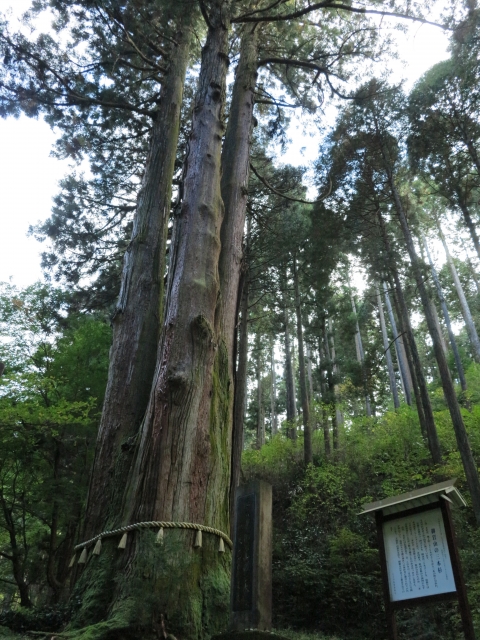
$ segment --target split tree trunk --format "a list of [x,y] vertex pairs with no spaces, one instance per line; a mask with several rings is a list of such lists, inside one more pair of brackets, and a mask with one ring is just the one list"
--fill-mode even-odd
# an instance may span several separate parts
[[169,70],[162,87],[161,98],[153,125],[150,147],[142,183],[138,196],[131,240],[125,254],[120,294],[113,321],[113,341],[111,350],[108,379],[90,483],[85,519],[84,535],[87,539],[114,525],[120,506],[120,501],[131,458],[129,452],[132,448],[129,439],[137,433],[146,410],[154,374],[162,314],[163,282],[165,271],[166,239],[172,193],[171,188],[179,131],[184,82],[192,37],[191,25],[196,13],[191,6],[182,18],[170,55]]
[[[221,153],[228,59],[229,2],[214,0],[209,6],[209,24],[206,42],[204,46],[184,176],[184,195],[175,222],[171,247],[165,321],[159,347],[152,392],[136,445],[135,455],[128,480],[128,487],[118,525],[157,520],[198,523],[229,532],[229,498],[231,439],[231,382],[233,338],[225,336],[219,328],[228,324],[216,318],[220,289],[219,267],[221,226],[224,212],[221,190]],[[178,542],[177,550],[169,559],[173,571],[181,572],[176,579],[161,578],[153,568],[145,570],[145,536],[135,534],[125,552],[128,569],[126,579],[118,582],[109,609],[111,618],[141,595],[134,592],[136,574],[143,580],[141,594],[154,604],[144,622],[150,629],[164,617],[168,631],[185,640],[193,640],[222,631],[228,622],[230,558],[218,553],[218,540],[205,534],[203,549],[192,550],[193,535],[187,530],[168,531],[170,540]],[[138,624],[138,611],[132,606],[133,624]]]

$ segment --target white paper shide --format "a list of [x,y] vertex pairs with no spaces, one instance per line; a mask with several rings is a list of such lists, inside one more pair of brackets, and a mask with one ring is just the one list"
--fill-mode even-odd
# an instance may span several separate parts
[[456,590],[442,515],[440,508],[429,511],[388,521],[383,524],[383,531],[391,602],[453,592]]

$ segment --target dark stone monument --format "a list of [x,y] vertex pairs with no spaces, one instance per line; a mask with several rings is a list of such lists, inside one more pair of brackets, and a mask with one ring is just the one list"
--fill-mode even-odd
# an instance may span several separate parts
[[255,629],[261,631],[270,631],[272,620],[272,487],[268,483],[257,480],[237,488],[235,500],[235,514],[231,601],[231,631],[236,632]]

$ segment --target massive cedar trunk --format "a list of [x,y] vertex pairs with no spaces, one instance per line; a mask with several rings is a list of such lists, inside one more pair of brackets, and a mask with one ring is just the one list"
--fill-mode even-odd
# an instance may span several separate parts
[[424,247],[429,261],[432,275],[440,303],[453,353],[462,391],[466,391],[467,387],[464,371],[453,330],[451,324],[450,317],[440,282],[427,244],[425,238],[422,238]]
[[[208,32],[204,47],[187,156],[185,160],[183,201],[177,212],[172,241],[164,324],[159,346],[153,385],[145,416],[137,440],[122,510],[117,522],[123,524],[157,520],[198,523],[229,533],[229,497],[231,440],[230,377],[231,365],[226,343],[216,321],[220,288],[218,268],[220,253],[220,233],[224,210],[221,194],[221,152],[228,58],[228,3],[217,1],[210,5]],[[149,536],[134,534],[125,552],[124,579],[117,582],[108,610],[111,619],[129,607],[132,617],[126,624],[143,624],[147,630],[141,637],[148,638],[163,619],[168,631],[185,640],[195,640],[222,630],[228,622],[230,555],[218,553],[218,539],[208,534],[204,536],[203,548],[192,549],[193,536],[191,531],[179,529],[166,532],[166,543],[177,543],[176,551],[164,557],[169,571],[162,576],[161,567],[145,565]],[[151,610],[139,616],[146,600],[152,603]]]
[[423,277],[421,262],[417,255],[408,223],[392,172],[387,166],[387,174],[392,195],[407,249],[413,267],[415,278],[420,295],[430,335],[432,339],[435,354],[446,402],[450,413],[458,447],[472,500],[472,505],[476,520],[480,524],[480,483],[475,461],[473,457],[459,404],[457,400],[447,361],[441,345],[438,329],[433,316],[432,307]]
[[299,363],[300,388],[302,408],[302,413],[304,433],[304,461],[305,465],[312,463],[313,459],[309,404],[308,399],[306,381],[306,372],[304,352],[303,332],[298,270],[296,258],[294,255],[293,262],[293,272],[296,314],[297,324],[297,332]]
[[376,285],[376,295],[379,312],[380,325],[384,347],[384,354],[386,358],[388,375],[389,375],[389,383],[395,409],[399,408],[400,404],[398,394],[390,347],[386,326],[382,302],[379,288]]
[[[171,50],[169,69],[162,88],[161,99],[153,125],[149,152],[142,183],[138,196],[131,240],[125,253],[120,294],[113,322],[113,341],[111,350],[108,380],[90,484],[86,513],[84,534],[87,539],[97,534],[115,522],[130,457],[122,453],[121,446],[128,453],[128,439],[137,433],[147,406],[155,368],[162,308],[167,226],[171,202],[171,187],[178,139],[183,90],[192,33],[190,26],[194,15],[184,15]],[[186,13],[195,13],[192,5]]]
[[448,265],[453,278],[455,287],[460,304],[467,331],[472,349],[474,359],[477,363],[480,362],[480,342],[467,300],[453,260],[447,245],[445,237],[439,224],[438,226],[439,234],[445,251]]

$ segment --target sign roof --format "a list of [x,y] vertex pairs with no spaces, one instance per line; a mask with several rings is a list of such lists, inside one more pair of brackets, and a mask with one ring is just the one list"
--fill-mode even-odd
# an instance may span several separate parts
[[437,501],[442,497],[457,506],[466,506],[465,501],[455,486],[457,480],[455,478],[406,493],[363,505],[363,510],[360,515],[381,510],[386,515],[407,510],[432,503]]

